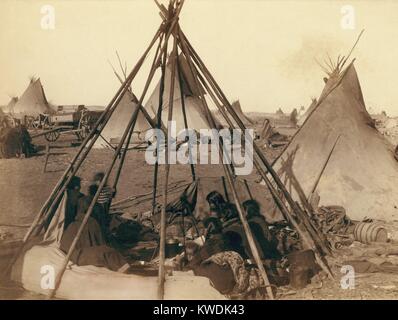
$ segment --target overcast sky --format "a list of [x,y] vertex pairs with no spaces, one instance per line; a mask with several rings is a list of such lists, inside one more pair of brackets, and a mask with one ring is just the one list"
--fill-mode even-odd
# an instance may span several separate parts
[[[272,112],[281,107],[285,112],[302,105],[309,106],[311,97],[318,97],[323,86],[323,72],[314,60],[324,61],[328,54],[335,60],[339,54],[345,55],[349,51],[361,29],[365,27],[365,32],[353,54],[357,59],[356,66],[367,106],[376,111],[385,110],[392,115],[398,115],[398,93],[396,79],[398,72],[398,1],[313,1],[186,0],[181,16],[181,26],[195,48],[231,99],[240,99],[244,111]],[[119,84],[109,65],[108,59],[117,67],[116,49],[130,69],[143,52],[161,22],[157,8],[152,0],[88,0],[84,1],[72,0],[45,1],[27,0],[0,0],[0,104],[7,104],[11,95],[21,95],[32,75],[40,76],[48,99],[56,104],[106,105],[113,96]],[[55,10],[55,29],[42,29],[42,5],[51,5]],[[345,5],[351,5],[355,10],[355,29],[342,29],[342,21],[347,15],[340,10]],[[134,90],[139,91],[148,72],[144,72],[135,83]]]

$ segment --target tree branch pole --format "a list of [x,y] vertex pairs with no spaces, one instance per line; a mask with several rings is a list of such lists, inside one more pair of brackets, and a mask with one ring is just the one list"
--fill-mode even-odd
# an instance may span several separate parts
[[[159,231],[160,237],[158,246],[159,248],[159,256],[158,279],[157,296],[159,300],[163,300],[164,296],[164,292],[165,274],[164,270],[165,252],[165,226],[166,222],[165,213],[165,207],[167,204],[161,208],[160,230]],[[158,128],[162,123],[162,117],[164,101],[164,95],[165,83],[167,68],[167,48],[163,55],[161,66],[161,76],[159,94],[159,101],[157,113],[157,118]],[[156,202],[155,202],[157,190],[159,168],[160,146],[161,141],[157,137],[157,147],[156,151],[157,159],[155,164],[155,168],[154,177],[153,210],[154,210]],[[171,8],[169,6],[168,17],[169,20],[171,17]],[[166,151],[165,149],[166,154],[165,157],[167,158],[167,137],[166,139],[165,144]],[[163,199],[168,197],[163,189]],[[167,41],[165,44],[166,48],[168,47]],[[168,123],[166,123],[166,127],[168,131]],[[164,179],[167,180],[167,177]],[[167,194],[167,188],[166,191]]]
[[[138,116],[139,108],[136,108],[123,135],[121,140],[115,153],[111,164],[99,186],[99,187],[88,209],[72,244],[65,259],[61,269],[57,276],[54,289],[50,291],[48,297],[51,298],[55,296],[57,289],[58,289],[70,258],[85,227],[102,190],[106,183],[112,170],[114,165],[126,139],[127,135],[129,135],[128,139],[130,139],[132,132],[130,129],[133,124],[136,120]],[[164,45],[162,49],[156,62],[152,66],[149,77],[148,78],[141,98],[139,104],[141,104],[152,80],[156,70],[158,64],[159,64],[161,57],[166,50],[167,53],[167,46],[168,45]],[[166,44],[169,38],[171,33],[169,31],[164,39]],[[177,20],[173,20],[172,27],[177,23]]]
[[[157,154],[157,159],[155,163],[153,186],[154,189],[152,203],[152,214],[154,214],[156,205],[157,190],[157,186],[159,166],[158,160],[159,154],[159,143],[158,138],[156,142],[157,144],[156,152]],[[162,74],[162,78],[160,83],[159,106],[157,114],[157,128],[159,129],[163,127],[162,118],[161,114],[162,114],[163,99],[164,83],[164,79],[165,73],[163,69]],[[159,8],[164,14],[163,18],[163,23],[167,24],[171,18],[171,11],[169,11],[162,5],[161,5],[155,0],[155,2]],[[184,0],[176,6],[178,7],[176,16],[173,18],[175,19],[172,26],[169,30],[169,37],[173,32],[175,24],[178,20],[178,17],[181,11],[182,7],[184,3]],[[167,138],[167,127],[166,130],[166,140]],[[166,43],[169,41],[167,37]],[[169,6],[169,10],[172,8]],[[166,68],[166,66],[163,67]]]
[[[117,105],[120,101],[122,96],[127,90],[129,85],[135,77],[142,65],[147,55],[160,35],[163,23],[159,28],[149,46],[135,66],[129,76],[119,89],[97,121],[92,130],[83,142],[80,148],[68,167],[64,172],[62,176],[57,183],[50,195],[45,202],[25,235],[21,245],[4,271],[4,276],[6,276],[10,269],[24,249],[26,243],[30,238],[41,221],[45,221],[48,214],[52,212],[54,205],[58,203],[68,184],[79,168],[82,162],[85,158],[98,137],[97,130],[101,127],[100,132],[110,119],[110,118]],[[42,227],[41,225],[34,235],[37,235],[40,233]],[[80,156],[83,153],[80,161],[78,161]],[[86,150],[87,143],[89,145]]]
[[[242,225],[249,243],[250,248],[266,287],[267,293],[270,299],[274,299],[274,294],[270,285],[268,277],[261,259],[252,234],[248,223],[244,214],[244,210],[243,209],[236,190],[232,173],[230,171],[229,166],[223,163],[224,172],[233,194],[234,201],[237,208]],[[184,54],[187,59],[191,72],[194,77],[196,87],[199,93],[201,92],[198,79],[196,70],[193,64],[192,59],[190,53],[182,36],[181,30],[179,28],[179,37],[181,48]],[[204,109],[207,111],[211,126],[215,129],[215,123],[214,119],[211,114],[210,110],[203,95],[201,94],[202,101]],[[223,151],[219,147],[220,156],[220,160],[223,161]],[[222,139],[220,136],[220,140]]]
[[[214,79],[197,54],[187,40],[186,41],[188,46],[194,57],[196,63],[213,88],[215,92],[224,103],[226,106],[228,111],[242,130],[246,128],[235,112],[223,92]],[[254,149],[256,153],[271,174],[275,181],[282,191],[289,204],[294,212],[298,211],[297,204],[294,202],[277,175],[260,151],[258,147],[254,143]],[[254,164],[269,188],[275,199],[280,199],[277,193],[257,159],[254,158]],[[283,210],[286,220],[290,221],[298,226],[296,222],[281,200],[279,203],[287,210]],[[305,242],[317,251],[312,239],[310,241],[301,228],[298,228],[298,232],[300,232]],[[328,267],[323,262],[319,263],[332,279],[333,275]],[[321,259],[319,253],[315,252],[318,259],[317,260]],[[182,36],[186,39],[183,33]]]
[[[162,126],[163,99],[165,84],[165,79],[167,64],[166,66],[167,53],[166,49],[162,62],[161,67],[161,77],[159,90],[158,107],[156,116],[157,116],[157,127],[158,131]],[[158,180],[159,166],[159,158],[160,144],[159,137],[156,137],[156,159],[154,171],[153,187],[154,193],[153,191],[152,208],[152,214],[156,213],[155,212],[157,193]],[[166,136],[167,134],[167,126],[166,128]],[[165,45],[168,46],[168,44]]]
[[[174,93],[176,73],[176,59],[178,59],[176,52],[177,50],[177,39],[174,37],[173,51],[171,55],[171,78],[169,98],[168,121],[167,127],[168,129],[168,135],[169,139],[167,139],[165,149],[165,177],[163,191],[163,203],[161,215],[160,241],[159,262],[159,266],[158,299],[163,301],[164,297],[165,275],[165,257],[166,235],[166,209],[168,202],[168,184],[170,168],[169,157],[169,153],[170,147],[169,142],[172,138],[171,133],[171,128],[170,126],[173,119],[173,111]],[[166,63],[167,55],[165,55],[164,65]]]

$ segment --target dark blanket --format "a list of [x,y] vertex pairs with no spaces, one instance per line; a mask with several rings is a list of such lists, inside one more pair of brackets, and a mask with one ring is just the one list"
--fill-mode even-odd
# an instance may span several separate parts
[[[107,246],[101,229],[99,225],[95,219],[90,217],[78,241],[75,249],[71,257],[71,261],[80,266],[89,265],[93,265],[99,267],[105,267],[111,270],[116,271],[127,263],[121,254],[114,249]],[[75,238],[84,217],[84,214],[78,214],[75,222],[72,222],[65,231],[61,240],[60,249],[66,253],[68,252]]]

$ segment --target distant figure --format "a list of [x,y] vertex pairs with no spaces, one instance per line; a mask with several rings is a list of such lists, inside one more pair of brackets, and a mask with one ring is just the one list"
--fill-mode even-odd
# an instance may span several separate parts
[[32,139],[25,125],[21,125],[19,128],[20,134],[21,146],[22,152],[25,156],[25,158],[29,158],[32,154],[36,153],[36,150],[33,144],[32,143]]

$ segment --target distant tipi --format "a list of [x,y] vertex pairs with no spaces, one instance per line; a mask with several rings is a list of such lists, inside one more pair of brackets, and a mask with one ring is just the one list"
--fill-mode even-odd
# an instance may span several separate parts
[[10,101],[7,105],[3,110],[5,113],[13,113],[14,107],[18,100],[18,97],[12,97]]
[[54,112],[50,107],[47,100],[39,77],[36,81],[36,79],[32,78],[28,87],[19,99],[15,104],[11,113],[12,113],[15,118],[22,118],[25,116],[37,116],[42,113],[47,114]]
[[[138,102],[135,96],[130,91],[126,91],[115,111],[112,115],[95,144],[93,148],[107,148],[118,144],[123,135],[125,129],[132,115],[138,106]],[[134,134],[131,142],[135,144],[138,140],[142,141],[145,137],[145,132],[152,127],[145,118],[142,112],[139,112],[134,129]]]

